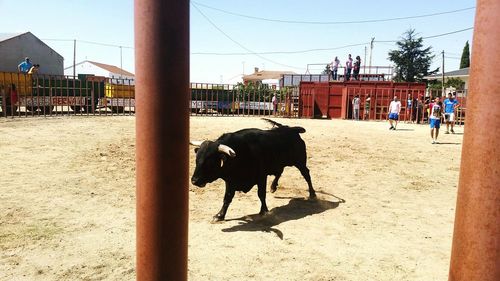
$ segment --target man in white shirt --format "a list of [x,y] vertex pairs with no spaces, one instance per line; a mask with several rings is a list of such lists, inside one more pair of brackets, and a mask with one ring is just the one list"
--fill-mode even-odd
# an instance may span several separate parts
[[[394,96],[393,102],[392,100],[390,104],[388,110],[389,114],[388,118],[389,120],[390,126],[389,130],[396,130],[397,125],[399,116],[401,109],[401,103],[398,98],[397,96]],[[393,124],[394,122],[394,126]]]
[[340,62],[340,61],[337,56],[336,56],[331,65],[332,65],[332,78],[333,80],[337,80],[337,75],[338,69]]
[[353,61],[351,54],[349,54],[346,62],[346,66],[345,81],[349,81],[350,79],[352,69],[352,65]]
[[429,117],[430,131],[431,136],[432,140],[432,144],[438,143],[437,140],[438,134],[439,136],[439,131],[441,122],[441,118],[443,114],[443,106],[441,102],[439,97],[436,97],[434,102],[429,105],[430,111]]

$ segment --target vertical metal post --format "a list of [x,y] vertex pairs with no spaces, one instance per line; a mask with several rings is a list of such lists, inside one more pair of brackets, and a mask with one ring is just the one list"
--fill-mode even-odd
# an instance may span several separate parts
[[75,78],[76,74],[76,38],[74,41],[73,52],[74,50],[73,55],[73,79],[77,79]]
[[135,0],[135,59],[137,81],[136,88],[136,132],[137,238],[137,280],[143,281],[160,280],[187,280],[188,199],[188,177],[189,113],[188,109],[189,91],[189,0]]
[[443,49],[442,54],[442,91],[441,96],[446,96],[445,91],[445,53]]
[[119,46],[120,52],[120,70],[121,70],[119,78],[122,79],[123,66],[122,63],[122,46]]
[[375,37],[372,37],[370,43],[370,49],[369,64],[369,74],[371,74],[372,63],[372,59],[373,45]]
[[500,280],[500,175],[499,171],[500,163],[500,139],[497,131],[500,126],[500,101],[497,97],[500,89],[498,83],[499,75],[498,71],[493,71],[500,63],[500,33],[493,31],[500,29],[500,0],[477,0],[472,53],[470,92],[467,98],[467,110],[465,131],[463,145],[457,201],[449,277],[449,281],[461,281],[470,280],[493,281]]

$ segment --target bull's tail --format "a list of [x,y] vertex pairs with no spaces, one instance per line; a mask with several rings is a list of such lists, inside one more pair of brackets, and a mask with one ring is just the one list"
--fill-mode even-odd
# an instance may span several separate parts
[[286,128],[286,129],[294,131],[298,133],[305,133],[306,131],[303,127],[295,126],[296,127],[291,127],[284,125],[281,124],[277,122],[266,118],[261,118],[264,120],[272,124],[274,126],[272,127],[281,128]]
[[272,124],[273,126],[274,128],[274,126],[277,127],[283,127],[283,125],[270,119],[264,118],[261,119],[264,120]]

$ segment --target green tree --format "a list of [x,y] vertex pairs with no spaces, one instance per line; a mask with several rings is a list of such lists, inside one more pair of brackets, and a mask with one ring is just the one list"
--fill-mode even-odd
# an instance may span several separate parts
[[465,83],[466,82],[460,79],[461,78],[451,77],[453,78],[448,78],[445,83],[445,87],[453,87],[458,90],[463,90]]
[[470,55],[469,44],[467,40],[466,43],[463,49],[462,56],[461,55],[460,69],[469,67],[470,65]]
[[331,73],[331,71],[330,64],[327,64],[321,74],[326,75],[330,75]]
[[398,49],[396,50],[390,50],[388,54],[389,55],[388,59],[394,63],[396,67],[395,74],[395,81],[416,82],[420,82],[424,80],[423,77],[429,75],[435,74],[439,71],[439,67],[433,71],[429,71],[430,66],[435,56],[431,51],[431,47],[424,48],[423,43],[423,37],[418,37],[414,29],[410,29],[404,33],[402,39],[396,42]]

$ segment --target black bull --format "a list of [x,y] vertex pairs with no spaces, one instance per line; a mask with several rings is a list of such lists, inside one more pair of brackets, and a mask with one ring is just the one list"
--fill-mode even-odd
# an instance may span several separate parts
[[196,167],[191,180],[194,185],[201,187],[220,178],[225,181],[226,187],[222,208],[214,217],[215,222],[224,220],[228,208],[234,196],[236,191],[249,192],[256,183],[258,187],[258,195],[261,202],[260,215],[265,214],[268,210],[266,203],[266,183],[268,174],[276,176],[271,185],[271,192],[276,191],[279,179],[285,166],[294,166],[298,168],[308,185],[310,198],[316,197],[312,184],[309,170],[306,165],[307,157],[305,144],[299,134],[306,131],[301,127],[289,127],[268,119],[263,119],[274,125],[273,129],[265,130],[252,128],[224,134],[215,141],[192,142],[190,143],[199,147],[195,148],[196,156]]

